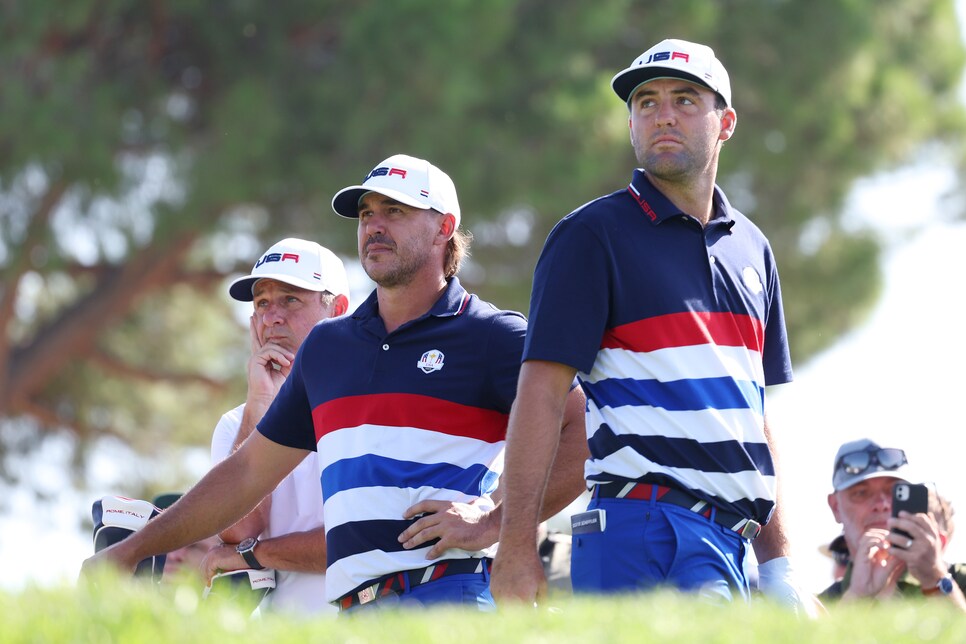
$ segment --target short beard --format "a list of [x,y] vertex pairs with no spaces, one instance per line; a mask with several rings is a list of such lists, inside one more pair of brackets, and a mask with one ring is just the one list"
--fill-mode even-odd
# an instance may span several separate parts
[[676,183],[688,179],[692,174],[693,159],[687,154],[675,156],[673,161],[667,159],[666,155],[652,155],[642,149],[635,143],[633,147],[638,164],[644,169],[647,174],[664,181]]
[[410,284],[430,257],[413,254],[406,260],[397,255],[401,263],[381,274],[378,271],[380,266],[376,265],[371,267],[363,262],[363,268],[371,280],[381,287],[392,288]]

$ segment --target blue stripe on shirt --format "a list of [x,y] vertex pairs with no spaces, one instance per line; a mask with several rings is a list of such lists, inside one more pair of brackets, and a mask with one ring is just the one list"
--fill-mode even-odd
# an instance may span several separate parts
[[325,467],[321,476],[323,496],[325,501],[340,491],[365,487],[419,488],[424,487],[457,491],[472,496],[491,494],[497,488],[499,475],[482,464],[475,464],[467,468],[447,463],[435,463],[425,464],[368,454],[356,457],[338,460]]
[[[397,552],[406,550],[398,540],[398,536],[410,526],[416,519],[405,519],[393,520],[385,519],[383,520],[370,520],[350,522],[326,529],[327,561],[329,566],[346,557],[375,550],[387,552]],[[419,546],[421,548],[427,548],[437,543],[439,539],[433,539]]]
[[697,411],[707,409],[750,409],[759,414],[763,413],[764,390],[752,381],[737,381],[729,377],[691,379],[663,382],[651,379],[643,380],[624,378],[610,378],[591,383],[585,381],[581,383],[588,397],[600,407],[642,406],[647,405],[672,411]]

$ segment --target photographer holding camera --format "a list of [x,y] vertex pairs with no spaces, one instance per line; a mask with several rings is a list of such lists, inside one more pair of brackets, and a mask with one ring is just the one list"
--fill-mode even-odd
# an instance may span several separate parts
[[868,438],[842,444],[836,455],[833,472],[833,492],[828,495],[828,503],[837,521],[841,524],[851,560],[842,579],[834,583],[819,596],[821,600],[923,596],[943,597],[966,612],[966,564],[947,565],[942,554],[953,532],[951,504],[932,489],[927,493],[928,505],[920,512],[899,511],[896,517],[892,516],[894,487],[900,483],[898,499],[906,499],[916,486],[909,484],[908,462],[902,449],[881,447]]

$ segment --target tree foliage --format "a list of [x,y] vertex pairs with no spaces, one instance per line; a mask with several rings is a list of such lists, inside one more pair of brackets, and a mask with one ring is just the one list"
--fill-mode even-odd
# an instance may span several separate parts
[[841,0],[808,4],[789,0],[596,0],[471,0],[386,2],[187,0],[7,1],[0,34],[0,327],[0,416],[33,421],[39,429],[64,428],[82,437],[112,434],[146,447],[159,441],[206,441],[217,416],[239,399],[247,336],[227,305],[224,276],[247,269],[261,249],[289,234],[317,239],[349,259],[355,256],[354,226],[332,214],[328,204],[336,189],[357,181],[378,161],[399,151],[431,159],[455,177],[468,227],[477,239],[462,277],[469,287],[502,307],[526,310],[533,266],[546,233],[560,217],[587,200],[625,185],[634,162],[626,131],[626,109],[609,90],[609,79],[648,46],[669,35],[712,44],[731,72],[740,126],[722,155],[720,181],[735,204],[763,226],[778,254],[794,357],[801,362],[856,324],[874,302],[879,288],[879,245],[873,235],[841,226],[843,200],[856,179],[899,165],[930,142],[946,150],[966,132],[963,106],[956,98],[965,56],[951,0]]

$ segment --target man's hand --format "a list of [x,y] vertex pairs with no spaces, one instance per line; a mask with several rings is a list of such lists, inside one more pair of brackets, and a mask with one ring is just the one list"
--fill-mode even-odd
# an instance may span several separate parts
[[499,605],[519,602],[529,606],[540,602],[547,595],[547,583],[534,538],[534,543],[518,547],[513,547],[503,543],[497,553],[491,574],[490,589],[495,601]]
[[894,593],[899,578],[905,569],[904,561],[891,555],[894,551],[888,539],[889,533],[886,529],[873,528],[863,534],[856,548],[852,563],[852,571],[848,590],[843,594],[843,599],[870,598],[884,598]]
[[96,553],[83,562],[80,573],[80,578],[89,580],[101,574],[106,570],[112,570],[124,574],[133,575],[139,560],[132,560],[124,547],[124,540],[115,544]]
[[494,544],[499,536],[500,513],[496,510],[484,511],[473,505],[448,501],[426,500],[413,505],[404,512],[404,518],[408,519],[423,515],[399,535],[398,539],[405,549],[412,549],[434,539],[440,539],[427,553],[427,559],[439,558],[447,549],[456,548],[471,551],[481,550]]
[[228,544],[222,543],[210,549],[202,561],[200,565],[205,581],[206,585],[210,585],[213,577],[219,573],[245,569],[249,568],[243,557],[236,550],[236,544]]
[[251,354],[248,365],[248,393],[249,401],[253,398],[265,400],[270,404],[278,392],[290,371],[295,354],[270,341],[265,343],[260,340],[257,332],[255,315],[250,317],[250,332]]
[[924,513],[911,514],[902,510],[897,518],[889,519],[889,527],[899,529],[909,534],[910,538],[890,532],[889,537],[891,547],[889,551],[892,556],[904,563],[910,574],[918,580],[923,588],[933,588],[941,578],[948,573],[943,556],[943,544],[938,525],[931,515]]

